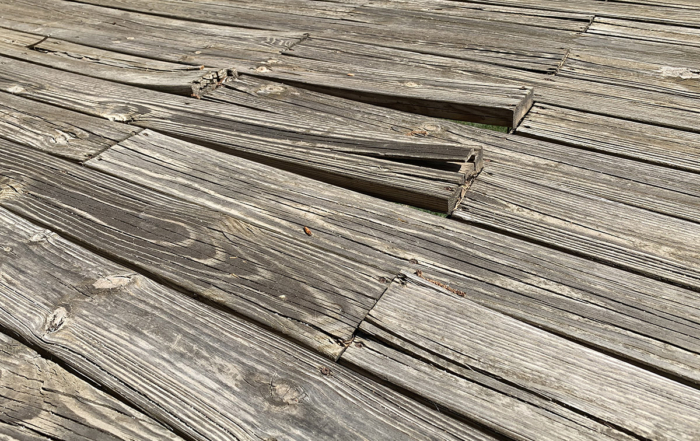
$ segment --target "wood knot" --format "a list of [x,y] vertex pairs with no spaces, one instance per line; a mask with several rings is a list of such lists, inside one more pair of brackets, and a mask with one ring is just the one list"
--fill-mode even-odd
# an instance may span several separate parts
[[131,284],[136,274],[130,274],[128,275],[120,275],[108,276],[98,279],[92,284],[93,288],[100,290],[108,290],[120,288]]
[[378,277],[378,281],[383,284],[387,284],[390,283],[390,280],[385,277]]
[[68,317],[68,311],[63,307],[59,307],[47,318],[45,328],[45,335],[53,334],[61,329],[65,324]]
[[283,379],[277,379],[273,378],[268,385],[267,401],[274,406],[286,406],[297,405],[305,399],[306,394],[303,388],[290,381]]
[[419,263],[417,259],[413,258],[409,259],[409,262],[412,264],[417,264]]
[[41,243],[47,241],[51,238],[57,234],[52,231],[47,229],[40,232],[38,232],[33,235],[28,239],[28,243],[33,244]]

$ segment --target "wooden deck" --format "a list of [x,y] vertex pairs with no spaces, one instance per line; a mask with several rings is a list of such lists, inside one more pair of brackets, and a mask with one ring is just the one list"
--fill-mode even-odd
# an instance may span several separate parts
[[[483,441],[531,440],[700,441],[700,2],[696,0],[263,0],[0,0],[0,440],[460,440]],[[502,126],[504,131],[485,130],[463,122]]]

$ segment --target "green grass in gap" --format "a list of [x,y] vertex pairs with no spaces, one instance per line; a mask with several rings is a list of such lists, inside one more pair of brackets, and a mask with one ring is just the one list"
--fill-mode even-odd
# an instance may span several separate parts
[[491,125],[475,123],[462,121],[455,121],[457,120],[453,121],[462,124],[484,129],[491,130],[504,133],[508,133],[509,129],[508,127],[502,126]]

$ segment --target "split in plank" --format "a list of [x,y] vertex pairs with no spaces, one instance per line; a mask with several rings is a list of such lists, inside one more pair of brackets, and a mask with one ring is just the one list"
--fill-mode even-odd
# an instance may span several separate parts
[[[351,345],[343,356],[343,360],[382,377],[399,386],[431,397],[439,405],[468,417],[472,415],[516,439],[646,439],[664,441],[696,440],[700,435],[700,391],[659,376],[485,308],[418,277],[405,275],[402,283],[394,282],[363,322],[361,329],[380,342],[367,345]],[[443,378],[430,375],[437,369],[421,363],[403,365],[397,351],[435,362]],[[530,407],[526,403],[540,401],[541,408]],[[510,389],[514,390],[510,400],[503,396]],[[443,384],[440,380],[449,381],[449,389]],[[493,400],[499,394],[502,401]]]
[[0,141],[0,173],[3,183],[0,205],[61,233],[86,246],[143,270],[168,283],[220,304],[289,336],[332,358],[337,357],[359,323],[385,289],[391,274],[344,258],[304,242],[304,225],[297,225],[293,235],[285,235],[255,226],[248,222],[186,202],[182,202],[153,191],[9,142]]
[[[525,241],[411,209],[198,146],[152,134],[148,138],[134,137],[106,151],[85,165],[119,177],[213,209],[350,259],[395,274],[408,266],[467,294],[468,298],[480,304],[573,339],[696,383],[700,383],[700,302],[695,292]],[[438,133],[472,129],[459,124],[443,122]],[[311,236],[298,234],[301,224],[310,229]]]
[[[128,406],[50,360],[44,358],[35,351],[7,335],[0,334],[0,418],[0,422],[14,427],[19,431],[26,430],[53,440],[103,440],[107,441],[130,440],[181,440],[181,438],[149,417]],[[4,251],[2,262],[13,259],[15,250]],[[9,247],[9,243],[2,237],[3,246]]]
[[204,70],[204,66],[197,67],[148,59],[71,43],[53,38],[45,38],[35,35],[0,28],[0,55],[18,59],[45,66],[120,83],[188,96],[200,97],[204,93],[217,88],[231,73],[228,69],[212,70]]
[[13,308],[0,310],[0,323],[30,342],[192,440],[292,439],[305,440],[332,439],[346,440],[369,439],[494,441],[491,437],[428,408],[252,324],[223,313],[109,261],[4,210],[0,210],[0,236],[12,252],[3,254],[0,294],[3,304],[13,304]]
[[474,145],[462,145],[453,141],[432,141],[426,144],[426,140],[390,130],[381,138],[369,132],[360,137],[353,128],[338,123],[330,116],[323,125],[298,119],[290,115],[281,115],[237,105],[198,100],[99,80],[6,58],[0,58],[0,89],[28,98],[115,121],[130,122],[139,127],[149,128],[211,146],[331,183],[418,207],[450,213],[461,198],[469,177],[468,169],[447,170],[387,160],[390,158],[435,161],[441,163],[457,161],[464,163],[474,156]]
[[107,148],[141,131],[140,128],[121,124],[67,110],[9,94],[3,93],[0,99],[0,138],[31,146],[42,151],[71,160],[80,161],[88,160]]
[[[517,134],[575,147],[624,157],[681,170],[700,173],[700,134],[660,127],[614,118],[545,105],[535,105],[517,129]],[[669,174],[675,173],[669,170]]]

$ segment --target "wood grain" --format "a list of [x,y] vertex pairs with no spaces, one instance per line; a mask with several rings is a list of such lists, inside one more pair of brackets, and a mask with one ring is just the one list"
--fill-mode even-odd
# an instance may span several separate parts
[[198,97],[207,92],[214,89],[232,73],[227,69],[213,70],[187,65],[153,60],[95,48],[79,44],[75,44],[53,38],[44,39],[40,36],[3,29],[0,32],[0,54],[6,56],[57,69],[112,81],[181,95]]
[[240,320],[156,283],[150,279],[89,252],[49,231],[0,209],[0,228],[3,245],[13,250],[2,254],[3,279],[0,288],[2,304],[15,306],[0,310],[0,322],[45,351],[193,440],[330,439],[464,440],[489,441],[493,438],[404,397],[341,366],[244,321]]
[[[525,241],[391,203],[197,146],[151,135],[146,143],[141,135],[110,149],[85,165],[207,207],[323,249],[395,274],[408,267],[463,292],[473,301],[553,332],[695,383],[700,382],[700,331],[700,303],[695,292]],[[605,173],[585,173],[583,167],[545,161],[546,169],[580,170],[579,176],[603,179]],[[473,128],[444,121],[434,130],[439,134],[474,132]],[[610,184],[599,187],[609,192],[624,183],[631,189],[632,179],[616,180],[611,176]],[[306,225],[314,235],[299,234],[298,225]],[[521,148],[534,150],[533,141],[523,138],[527,143]],[[579,165],[594,163],[582,155]],[[562,153],[562,158],[577,159],[575,155]]]
[[290,236],[284,236],[217,212],[161,195],[155,192],[8,142],[3,142],[1,155],[3,187],[0,204],[37,222],[46,225],[99,252],[141,269],[168,283],[220,304],[238,313],[260,322],[333,358],[343,350],[342,342],[350,339],[356,327],[384,290],[393,275],[357,262],[353,262],[304,242],[304,224],[297,225]]
[[3,12],[0,23],[3,28],[40,35],[110,51],[174,63],[217,68],[231,68],[234,60],[250,62],[254,60],[261,61],[266,57],[298,42],[304,35],[300,32],[276,32],[232,27],[229,22],[224,26],[201,23],[193,26],[192,22],[124,11],[59,0],[4,0],[0,2]]
[[528,166],[519,161],[516,168],[509,158],[504,158],[505,167],[500,167],[500,162],[494,158],[468,192],[454,217],[462,221],[519,236],[549,246],[693,289],[700,290],[700,257],[696,252],[700,235],[700,224],[678,219],[596,197],[577,187],[575,178],[568,182],[546,174],[533,178],[528,177]]
[[[516,127],[533,103],[533,89],[523,85],[498,84],[497,80],[490,83],[450,81],[408,76],[398,71],[393,72],[382,67],[378,62],[371,68],[355,64],[319,61],[281,56],[276,56],[244,72],[248,74],[281,82],[332,95],[428,116],[510,127]],[[304,41],[299,46],[303,47]]]
[[[44,439],[61,440],[93,440],[97,439],[109,441],[142,439],[147,440],[181,440],[181,438],[155,421],[109,395],[50,360],[43,358],[35,351],[6,335],[0,333],[0,408],[0,421],[21,433],[26,431]],[[9,247],[3,234],[3,247]],[[14,251],[6,251],[4,258]]]
[[[404,284],[395,282],[371,311],[362,327],[372,336],[378,327],[378,337],[387,334],[406,344],[401,349],[410,352],[413,346],[443,361],[445,366],[453,366],[476,371],[473,375],[490,377],[491,381],[514,387],[522,393],[531,393],[549,401],[548,410],[561,406],[598,421],[603,424],[589,423],[601,434],[587,433],[590,438],[625,437],[619,430],[643,439],[666,440],[695,440],[700,434],[700,393],[696,390],[553,335],[483,307],[413,275],[406,275]],[[492,415],[499,410],[484,408],[475,411],[492,419],[494,425],[511,423],[524,432],[531,421],[522,410],[508,409],[512,413],[509,417]],[[440,390],[429,384],[419,382],[431,377],[414,374],[412,378],[391,370],[385,375],[401,385],[416,380],[412,386],[438,397]],[[576,438],[564,435],[561,428],[549,428],[540,422],[541,433],[537,437],[586,439],[582,424],[574,419],[567,422],[582,429]],[[344,356],[371,370],[376,370],[369,361],[374,357],[362,354],[364,347],[351,346]],[[454,407],[448,395],[469,390],[464,378],[454,390],[443,389],[442,405]],[[457,369],[445,375],[459,375]],[[521,434],[519,439],[532,439]],[[411,375],[410,366],[404,371]]]
[[141,131],[141,129],[112,122],[4,93],[0,101],[0,137],[8,140],[27,145],[51,154],[75,161],[84,161],[95,156],[107,148]]
[[[623,157],[680,170],[700,173],[700,135],[690,132],[665,128],[619,119],[545,105],[536,105],[517,129],[518,134],[579,148]],[[675,173],[669,169],[668,174]]]
[[[378,139],[370,133],[358,138],[356,130],[327,118],[322,125],[247,107],[192,99],[128,86],[33,65],[6,58],[0,58],[0,89],[17,95],[115,121],[127,122],[204,144],[322,180],[400,202],[436,211],[451,212],[460,199],[470,170],[451,167],[447,170],[387,160],[388,158],[405,159],[437,159],[466,162],[473,156],[474,147],[449,141],[431,141],[427,146],[419,147],[424,141],[420,138],[398,133]],[[367,153],[381,158],[367,157]]]

